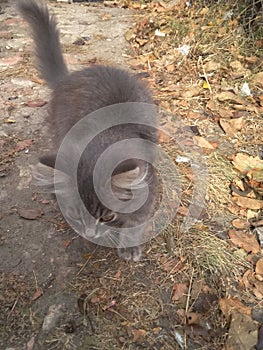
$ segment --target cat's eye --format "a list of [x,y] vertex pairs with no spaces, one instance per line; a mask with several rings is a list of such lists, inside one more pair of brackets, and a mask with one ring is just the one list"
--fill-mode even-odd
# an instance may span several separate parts
[[99,220],[99,222],[104,223],[111,222],[115,220],[116,216],[116,214],[115,213],[111,213],[100,217]]

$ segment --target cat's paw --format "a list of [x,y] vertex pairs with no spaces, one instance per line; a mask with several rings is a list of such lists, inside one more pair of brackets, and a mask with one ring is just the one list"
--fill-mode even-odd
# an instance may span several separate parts
[[138,262],[140,259],[142,255],[142,247],[140,246],[134,246],[136,247],[121,248],[117,248],[118,256],[126,260],[127,261],[131,261]]

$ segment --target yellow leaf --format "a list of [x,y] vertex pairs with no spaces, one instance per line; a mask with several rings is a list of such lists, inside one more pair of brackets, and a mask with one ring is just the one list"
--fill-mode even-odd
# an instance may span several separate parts
[[206,89],[210,89],[210,85],[206,80],[203,84],[203,88]]

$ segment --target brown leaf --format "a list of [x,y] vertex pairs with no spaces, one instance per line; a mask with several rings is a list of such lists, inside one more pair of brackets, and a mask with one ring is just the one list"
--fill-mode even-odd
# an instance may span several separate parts
[[174,301],[178,301],[187,293],[188,289],[188,288],[187,284],[181,283],[174,285],[173,289],[173,293],[172,300]]
[[239,215],[241,209],[240,208],[240,207],[231,203],[228,203],[227,208],[231,213],[235,215]]
[[187,89],[187,90],[182,93],[182,96],[185,98],[189,98],[199,96],[202,91],[202,88],[200,86],[196,85],[197,86],[192,86]]
[[134,329],[131,331],[133,335],[133,341],[136,342],[140,339],[144,338],[145,337],[147,332],[143,329]]
[[257,63],[258,59],[258,57],[256,56],[246,56],[248,57],[244,57],[245,62],[249,64],[253,64]]
[[249,316],[251,315],[251,308],[245,305],[238,299],[234,297],[230,297],[232,298],[223,298],[219,300],[219,305],[222,312],[225,317],[228,318],[234,312],[239,312],[243,314],[245,314]]
[[158,138],[160,143],[167,143],[171,142],[172,138],[166,133],[161,130],[159,130],[158,133]]
[[135,34],[133,29],[128,29],[130,30],[126,31],[125,36],[125,38],[128,42],[131,41],[131,40],[136,38],[136,34]]
[[216,97],[220,102],[224,102],[229,101],[227,102],[235,103],[243,105],[244,104],[244,100],[241,98],[237,96],[233,93],[229,91],[225,91],[216,95]]
[[63,245],[65,249],[69,247],[71,245],[72,241],[70,240],[65,240],[64,242],[63,240]]
[[160,264],[161,269],[169,273],[174,273],[178,271],[180,271],[183,266],[183,261],[176,257],[172,256],[161,255],[158,259]]
[[32,144],[33,144],[34,140],[30,139],[26,139],[28,140],[22,140],[17,142],[17,144],[15,148],[15,152],[16,151],[18,152],[23,150],[27,148]]
[[205,65],[204,63],[204,68],[206,72],[210,72],[217,71],[220,69],[221,65],[219,62],[211,61],[207,62]]
[[258,210],[263,208],[263,200],[259,200],[257,199],[240,196],[234,196],[236,197],[232,197],[232,201],[241,207],[253,210]]
[[38,289],[33,295],[31,299],[32,302],[36,300],[42,296],[43,294],[43,290],[42,289]]
[[184,216],[190,215],[189,214],[189,210],[188,208],[184,206],[180,206],[177,210],[177,214]]
[[45,105],[46,103],[47,105],[47,102],[43,100],[37,99],[39,100],[29,101],[25,104],[29,107],[41,107]]
[[239,73],[243,73],[245,69],[244,68],[241,63],[242,62],[235,60],[237,61],[234,61],[230,62],[230,66],[234,71]]
[[232,164],[233,162],[234,167],[239,170],[242,174],[248,175],[251,178],[255,180],[260,182],[263,181],[263,160],[262,160],[258,157],[253,157],[243,153],[238,153],[234,158]]
[[233,244],[239,247],[244,249],[247,252],[251,252],[255,254],[259,252],[260,248],[260,247],[257,240],[255,236],[251,234],[247,234],[242,231],[238,231],[230,229],[228,233],[230,239]]
[[33,209],[27,208],[19,208],[18,211],[18,213],[22,218],[30,220],[34,220],[42,216],[42,212],[41,209],[37,208],[31,208]]
[[234,136],[238,130],[239,131],[242,130],[243,126],[244,128],[244,121],[243,117],[240,117],[240,118],[224,120],[225,119],[220,119],[220,121],[219,121],[222,128],[228,137],[229,136]]
[[258,274],[263,275],[263,258],[261,258],[257,261],[255,270],[256,274]]
[[214,149],[214,147],[211,143],[201,136],[194,136],[194,138],[196,141],[199,147],[209,149]]
[[175,65],[174,64],[170,64],[166,66],[166,70],[170,73],[174,71],[175,69]]
[[260,72],[255,75],[253,80],[255,84],[260,86],[263,87],[263,71],[261,72]]
[[250,223],[246,220],[241,219],[237,218],[238,219],[234,219],[232,222],[233,227],[234,227],[238,229],[245,229],[249,227],[250,225]]

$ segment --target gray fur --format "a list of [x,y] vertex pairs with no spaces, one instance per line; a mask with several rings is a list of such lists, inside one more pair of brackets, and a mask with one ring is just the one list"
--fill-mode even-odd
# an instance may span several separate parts
[[[50,104],[49,122],[53,131],[55,131],[54,152],[40,158],[40,164],[33,170],[38,185],[42,185],[52,191],[52,184],[54,180],[54,172],[50,170],[55,167],[56,153],[65,135],[77,122],[90,113],[104,107],[125,102],[137,102],[152,103],[151,94],[144,84],[122,69],[100,65],[92,66],[77,72],[69,73],[63,59],[55,17],[50,15],[44,2],[35,0],[21,0],[16,3],[18,9],[31,28],[34,41],[39,71],[52,89],[52,96]],[[70,173],[67,174],[67,169],[71,169],[72,159],[65,159],[66,166],[62,169],[56,169],[58,180],[68,189],[65,193],[65,210],[69,218],[80,227],[82,235],[88,238],[105,234],[102,223],[98,221],[102,218],[113,216],[114,220],[108,224],[114,229],[125,227],[131,227],[145,223],[150,216],[157,194],[157,178],[153,167],[144,161],[137,159],[131,159],[124,162],[116,168],[110,180],[113,193],[125,206],[127,200],[133,197],[140,197],[143,193],[142,189],[145,185],[149,185],[149,195],[146,202],[141,208],[130,214],[124,214],[120,212],[112,213],[109,209],[102,205],[94,190],[92,173],[97,160],[107,147],[119,141],[132,138],[139,138],[155,142],[157,138],[156,130],[135,124],[123,124],[104,131],[92,141],[84,151],[78,164],[77,179],[77,189],[73,184]],[[141,255],[141,247],[136,247],[125,248],[125,244],[132,246],[133,236],[122,236],[120,241],[124,248],[119,249],[118,254],[126,260],[138,261]],[[85,216],[86,208],[96,220],[97,226],[87,220]],[[85,207],[76,205],[75,194],[78,190]],[[138,150],[138,158],[150,152],[148,149]],[[154,161],[155,156],[154,151],[150,156],[150,160]],[[114,240],[114,237],[109,234],[109,239]],[[153,116],[154,123],[157,116]],[[100,186],[106,186],[102,182]]]

